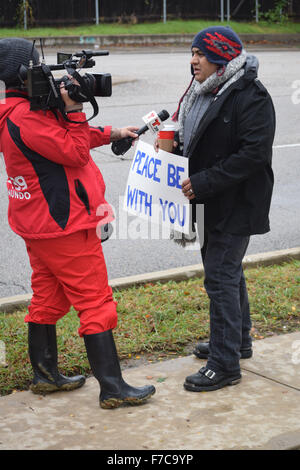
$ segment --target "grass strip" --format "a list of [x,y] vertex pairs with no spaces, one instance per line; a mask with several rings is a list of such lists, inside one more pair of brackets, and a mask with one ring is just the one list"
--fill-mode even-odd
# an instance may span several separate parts
[[287,34],[300,33],[300,23],[287,22],[282,24],[278,23],[271,24],[264,21],[258,23],[254,22],[237,22],[233,21],[227,22],[220,22],[216,20],[207,21],[198,19],[200,20],[171,20],[164,24],[163,22],[130,24],[106,23],[95,25],[88,24],[79,26],[59,27],[38,27],[25,30],[21,28],[1,28],[0,33],[0,37],[12,37],[16,36],[27,37],[44,37],[67,36],[87,36],[131,34],[129,35],[142,34],[194,34],[207,27],[213,25],[229,25],[239,34],[251,33],[252,34]]
[[[203,283],[203,278],[195,278],[187,281],[160,283],[151,283],[115,292],[115,298],[118,302],[119,322],[114,334],[120,358],[135,362],[142,357],[144,361],[153,361],[190,353],[192,344],[200,338],[205,339],[209,337],[209,318],[208,314],[209,302]],[[252,334],[255,341],[276,334],[289,333],[300,329],[300,260],[295,260],[281,265],[246,269],[245,274],[247,281],[253,323]],[[0,395],[5,395],[17,390],[27,390],[32,376],[27,350],[27,326],[24,322],[25,310],[10,314],[0,313],[0,339],[5,346],[5,364],[0,354]],[[76,312],[72,309],[69,314],[60,320],[57,325],[59,360],[60,371],[66,375],[81,373],[87,375],[91,373],[86,356],[83,340],[77,334],[79,322]]]

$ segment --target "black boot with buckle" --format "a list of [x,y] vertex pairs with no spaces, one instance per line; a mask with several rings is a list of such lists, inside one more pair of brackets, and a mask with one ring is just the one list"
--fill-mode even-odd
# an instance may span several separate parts
[[155,387],[152,385],[141,387],[133,387],[129,385],[123,380],[118,356],[112,332],[112,330],[108,330],[101,333],[88,335],[84,335],[84,340],[88,358],[93,373],[100,385],[100,395],[99,400],[101,408],[109,409],[116,408],[124,404],[135,405],[139,405],[145,403],[155,392]]
[[237,373],[231,374],[218,371],[212,371],[206,367],[202,367],[197,373],[190,376],[186,377],[184,387],[186,390],[195,392],[210,391],[216,390],[224,387],[228,385],[234,385],[238,384],[241,380],[241,374]]
[[57,350],[56,329],[55,325],[38,324],[30,322],[28,324],[28,337],[29,355],[34,374],[33,382],[30,386],[30,390],[34,393],[39,394],[45,394],[57,391],[68,391],[76,389],[82,386],[85,382],[85,377],[81,375],[68,378],[59,373],[57,362]]

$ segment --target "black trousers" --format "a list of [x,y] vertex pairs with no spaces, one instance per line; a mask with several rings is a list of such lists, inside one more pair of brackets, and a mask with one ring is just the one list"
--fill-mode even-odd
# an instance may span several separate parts
[[204,243],[201,251],[205,274],[205,287],[210,300],[210,349],[207,367],[215,371],[234,372],[240,372],[239,360],[241,347],[246,348],[251,347],[252,341],[250,335],[251,323],[247,289],[242,266],[242,261],[249,243],[250,237],[212,231],[206,231],[204,235]]

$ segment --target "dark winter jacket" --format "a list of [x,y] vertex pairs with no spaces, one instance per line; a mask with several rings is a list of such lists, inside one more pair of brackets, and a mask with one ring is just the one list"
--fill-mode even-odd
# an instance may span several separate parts
[[[85,113],[69,114],[70,119],[81,123],[67,123],[62,117],[56,116],[50,111],[31,111],[28,99],[11,91],[7,95],[5,103],[0,103],[0,149],[3,153],[8,177],[7,184],[9,202],[8,215],[9,224],[16,233],[25,238],[50,238],[62,236],[84,229],[96,227],[99,222],[106,223],[113,219],[112,212],[104,197],[105,185],[100,171],[90,156],[90,149],[110,142],[111,127],[99,128],[92,128],[85,121]],[[111,216],[106,217],[109,211]]]
[[257,78],[257,69],[255,65],[247,62],[245,68],[245,75],[230,86],[210,105],[199,126],[196,136],[190,146],[189,155],[189,172],[192,185],[196,198],[193,203],[204,203],[205,227],[210,230],[218,230],[234,234],[249,235],[269,232],[269,214],[273,185],[273,174],[271,166],[272,154],[272,147],[275,130],[275,114],[272,100],[266,89]]

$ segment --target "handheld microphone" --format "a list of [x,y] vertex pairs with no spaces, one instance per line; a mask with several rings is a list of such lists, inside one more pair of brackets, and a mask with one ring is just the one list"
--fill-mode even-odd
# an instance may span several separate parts
[[[156,114],[154,111],[150,113],[143,118],[147,124],[140,128],[135,133],[139,136],[143,134],[150,129],[154,132],[157,132],[162,122],[169,118],[169,114],[166,110],[162,110],[160,113]],[[134,139],[131,137],[127,137],[116,141],[112,143],[111,150],[117,155],[124,155],[130,148]]]

